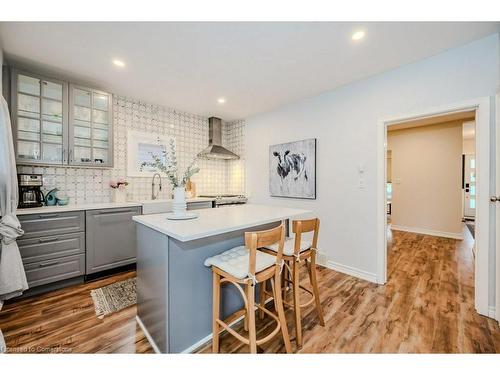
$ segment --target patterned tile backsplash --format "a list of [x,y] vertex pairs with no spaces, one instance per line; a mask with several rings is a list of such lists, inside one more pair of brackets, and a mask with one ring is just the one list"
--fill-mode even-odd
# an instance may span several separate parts
[[[45,193],[56,186],[60,191],[59,195],[68,195],[71,204],[112,202],[112,194],[108,181],[122,177],[126,177],[130,184],[127,188],[127,200],[143,200],[151,198],[151,178],[137,177],[127,177],[127,130],[135,130],[156,135],[168,135],[176,138],[179,165],[182,171],[192,159],[208,145],[208,118],[190,114],[124,97],[114,96],[113,100],[114,124],[114,168],[108,169],[67,167],[18,166],[18,173],[42,173]],[[223,145],[240,156],[241,160],[197,160],[201,171],[191,179],[196,185],[197,194],[243,194],[245,185],[244,174],[244,130],[245,122],[242,120],[223,124]],[[172,191],[166,179],[162,179],[163,188],[159,195],[159,199],[171,198]]]

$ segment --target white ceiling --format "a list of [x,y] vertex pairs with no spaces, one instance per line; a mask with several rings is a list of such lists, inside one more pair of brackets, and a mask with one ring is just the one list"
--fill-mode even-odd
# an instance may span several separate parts
[[[6,56],[10,59],[49,67],[55,71],[98,86],[109,91],[205,116],[215,115],[227,120],[238,119],[270,110],[278,106],[320,93],[381,72],[421,59],[499,31],[498,23],[288,23],[26,23],[1,22],[0,37]],[[351,41],[351,34],[358,29],[364,29],[367,35],[361,42]],[[110,63],[116,57],[126,62],[126,68],[120,69]],[[227,102],[223,105],[216,102],[219,97],[225,97]]]

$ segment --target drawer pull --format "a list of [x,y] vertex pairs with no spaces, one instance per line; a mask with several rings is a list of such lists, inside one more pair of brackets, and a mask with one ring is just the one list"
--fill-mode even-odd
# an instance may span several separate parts
[[99,215],[111,215],[115,214],[130,213],[137,213],[137,211],[136,210],[132,210],[128,209],[129,210],[113,211],[101,211],[100,210]]
[[45,262],[43,263],[39,263],[39,267],[46,267],[58,264],[59,262],[59,260],[54,260],[52,261]]
[[57,237],[48,237],[46,238],[39,238],[39,243],[54,242],[59,240],[59,238]]
[[40,214],[39,217],[40,219],[55,218],[56,218],[60,215],[56,214]]

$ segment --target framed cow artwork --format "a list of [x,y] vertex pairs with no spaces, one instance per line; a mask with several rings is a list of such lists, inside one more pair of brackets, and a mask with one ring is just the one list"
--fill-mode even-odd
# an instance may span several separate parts
[[269,188],[271,196],[282,197],[312,199],[316,199],[316,139],[308,139],[299,141],[269,146]]

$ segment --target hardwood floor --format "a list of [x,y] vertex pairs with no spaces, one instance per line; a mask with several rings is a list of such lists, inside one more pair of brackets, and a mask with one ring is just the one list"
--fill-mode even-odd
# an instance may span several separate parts
[[[303,310],[303,346],[299,353],[500,353],[500,329],[496,321],[479,315],[474,311],[474,282],[472,248],[473,240],[469,232],[465,233],[466,239],[461,241],[397,231],[388,232],[388,284],[380,286],[321,267],[318,271],[319,286],[325,317],[326,327],[319,326],[313,305]],[[221,352],[239,353],[248,351],[247,346],[241,344],[226,332],[221,339]],[[284,352],[283,341],[276,339],[260,347],[262,352]],[[268,319],[258,321],[258,337],[272,330],[274,324]],[[291,336],[295,335],[292,314],[288,310],[287,319]],[[205,354],[212,350],[209,343],[199,350]],[[244,332],[240,324],[238,332]]]
[[93,302],[90,296],[90,290],[135,276],[135,271],[130,271],[81,285],[70,287],[57,291],[7,304],[0,313],[0,326],[4,335],[8,352],[13,353],[149,353],[154,352],[142,331],[138,326],[135,319],[136,307],[132,306],[100,319],[96,317]]
[[[389,233],[388,284],[380,286],[321,267],[317,271],[326,326],[320,327],[312,305],[303,310],[303,347],[300,353],[367,353],[371,352],[438,353],[500,353],[500,328],[494,320],[478,315],[473,308],[474,288],[473,261],[471,249],[473,241],[468,231],[464,241],[394,231]],[[134,319],[136,310],[133,306],[99,320],[95,315],[89,290],[134,276],[132,271],[108,278],[8,304],[0,313],[0,323],[10,352],[99,352],[144,353],[153,351]],[[221,353],[243,353],[249,349],[226,333],[221,338]],[[282,341],[277,337],[258,349],[262,352],[284,352]],[[258,338],[273,330],[275,324],[269,319],[257,320]],[[287,319],[291,337],[295,335],[292,313],[288,310]],[[210,342],[198,351],[211,352]],[[240,323],[236,331],[244,332]]]

